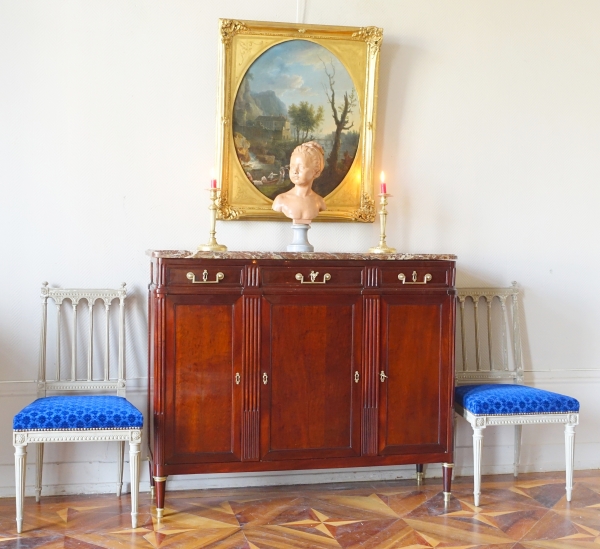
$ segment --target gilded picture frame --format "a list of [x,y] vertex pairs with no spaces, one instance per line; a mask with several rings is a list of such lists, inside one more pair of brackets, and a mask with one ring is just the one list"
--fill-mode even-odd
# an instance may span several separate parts
[[327,210],[320,213],[315,221],[373,222],[375,218],[373,163],[375,134],[379,54],[383,35],[382,29],[375,27],[348,27],[248,21],[220,19],[217,127],[217,176],[220,183],[220,192],[216,203],[218,220],[262,219],[285,220],[284,215],[271,210],[274,196],[292,187],[287,171],[291,151],[300,141],[317,140],[324,148],[326,161],[323,173],[312,188],[325,199]]

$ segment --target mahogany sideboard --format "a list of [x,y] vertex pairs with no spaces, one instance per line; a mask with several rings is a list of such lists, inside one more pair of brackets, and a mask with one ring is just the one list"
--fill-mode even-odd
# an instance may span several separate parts
[[453,457],[454,321],[455,256],[450,255],[200,252],[150,251],[152,262],[149,290],[149,440],[151,476],[156,490],[157,514],[163,516],[166,476],[178,474],[288,470],[414,464],[443,463],[443,492],[449,498]]

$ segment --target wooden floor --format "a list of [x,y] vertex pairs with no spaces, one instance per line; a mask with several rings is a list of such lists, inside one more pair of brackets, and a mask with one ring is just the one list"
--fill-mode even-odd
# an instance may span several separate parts
[[168,492],[164,519],[158,521],[148,494],[140,494],[140,528],[131,530],[129,496],[117,498],[113,495],[45,497],[38,505],[33,498],[26,498],[23,535],[15,535],[14,498],[0,499],[0,548],[123,548],[132,547],[248,549],[329,548],[367,549],[424,548],[485,549],[600,548],[600,471],[577,472],[573,500],[569,505],[565,499],[563,473],[521,475],[517,481],[509,475],[485,477],[480,508],[473,507],[472,478],[455,479],[452,501],[444,506],[439,479],[429,479],[421,488],[413,481],[376,482],[175,492]]

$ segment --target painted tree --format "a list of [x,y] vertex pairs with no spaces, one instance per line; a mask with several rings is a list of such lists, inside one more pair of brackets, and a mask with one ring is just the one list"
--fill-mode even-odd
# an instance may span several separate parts
[[307,140],[310,133],[320,127],[324,118],[324,111],[322,105],[317,108],[305,101],[301,101],[298,105],[292,104],[288,109],[288,114],[294,127],[297,142],[303,142]]
[[335,128],[332,148],[327,160],[329,170],[334,174],[338,169],[338,161],[341,142],[341,136],[343,131],[348,130],[353,127],[354,122],[350,122],[350,116],[357,104],[357,98],[354,88],[349,92],[344,92],[342,104],[336,105],[335,86],[335,67],[331,61],[329,70],[326,63],[322,61],[325,72],[328,78],[329,89],[324,85],[324,90],[331,107]]

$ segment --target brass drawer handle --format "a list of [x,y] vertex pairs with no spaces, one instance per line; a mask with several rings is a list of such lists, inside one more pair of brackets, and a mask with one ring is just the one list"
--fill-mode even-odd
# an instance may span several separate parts
[[355,371],[354,378],[355,383],[358,383],[360,378],[359,372],[357,371]]
[[421,282],[417,281],[417,272],[413,270],[412,277],[412,282],[406,282],[406,277],[403,272],[398,275],[398,279],[404,284],[426,284],[430,281],[432,280],[432,275],[428,273],[424,276],[424,280]]
[[190,272],[187,273],[186,277],[190,280],[195,284],[204,284],[209,283],[207,284],[218,283],[225,278],[223,272],[217,272],[215,280],[208,280],[208,271],[205,269],[202,274],[202,280],[196,280],[194,273]]
[[268,377],[267,373],[263,373],[262,380],[264,382],[262,383],[266,385],[268,382]]
[[235,376],[235,381],[236,385],[239,385],[241,381],[241,377],[239,373],[236,373]]
[[324,284],[331,279],[331,275],[329,273],[325,273],[322,281],[315,281],[320,272],[311,271],[309,275],[310,278],[310,282],[304,281],[304,277],[300,272],[295,275],[296,280],[299,280],[301,284]]
[[383,383],[388,377],[383,370],[381,370],[379,375],[380,377],[380,381]]

